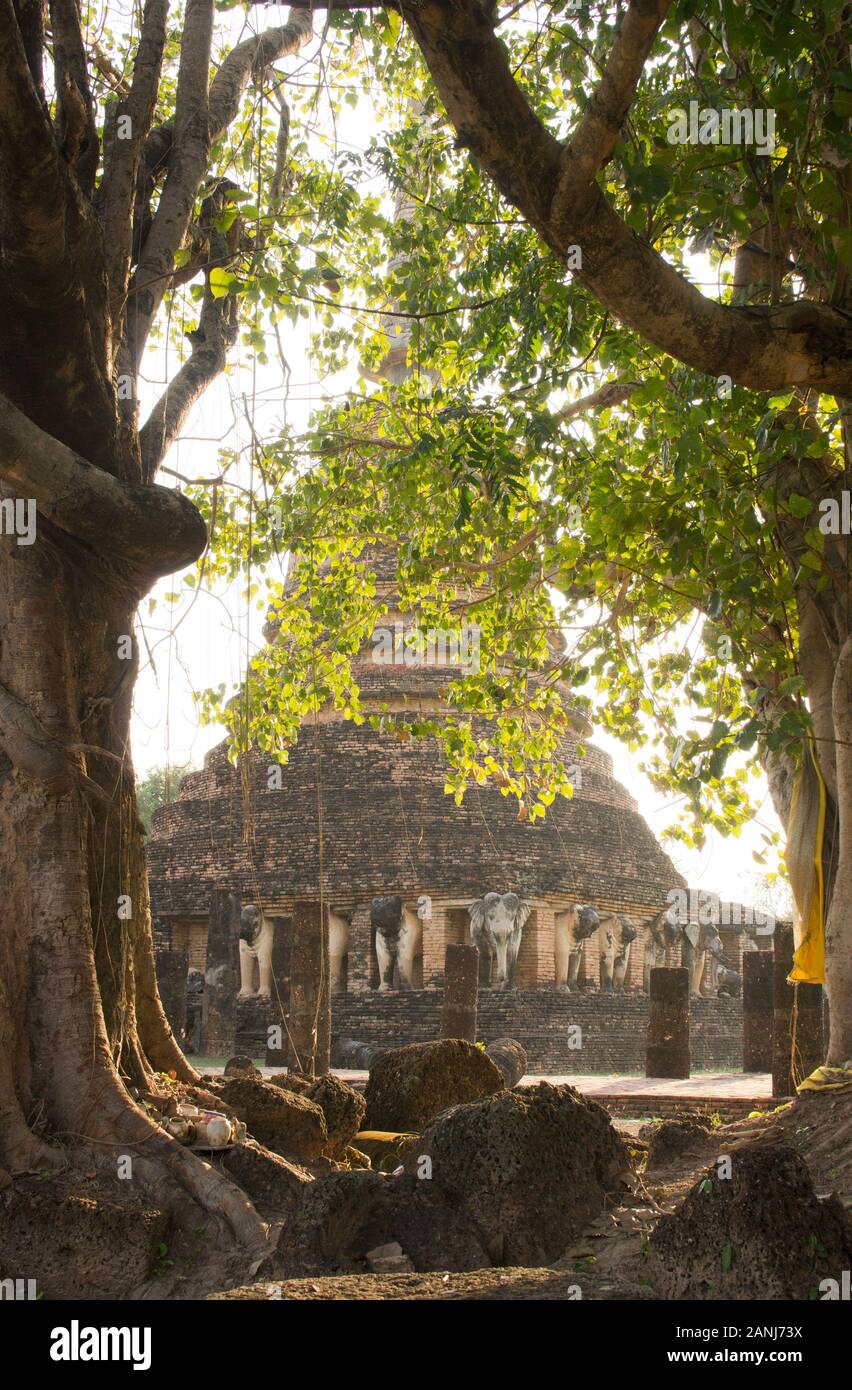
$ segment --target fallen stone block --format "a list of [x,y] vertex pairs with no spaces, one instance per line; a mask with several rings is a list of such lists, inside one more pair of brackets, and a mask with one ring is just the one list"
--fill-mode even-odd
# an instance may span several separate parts
[[399,1131],[420,1131],[443,1111],[452,1106],[482,1099],[504,1089],[503,1075],[493,1061],[476,1045],[460,1039],[444,1039],[430,1043],[417,1043],[385,1052],[372,1063],[365,1091],[367,1110],[364,1127],[368,1130]]

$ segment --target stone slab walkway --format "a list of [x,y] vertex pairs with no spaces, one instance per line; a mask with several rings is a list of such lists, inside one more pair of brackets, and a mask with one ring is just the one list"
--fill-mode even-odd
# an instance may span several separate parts
[[[771,1076],[766,1073],[738,1073],[698,1073],[686,1080],[650,1079],[640,1075],[610,1074],[571,1074],[527,1075],[520,1081],[522,1086],[548,1081],[552,1084],[570,1084],[583,1094],[594,1096],[651,1096],[682,1098],[686,1100],[766,1100],[771,1098]],[[363,1070],[349,1070],[333,1068],[333,1073],[343,1080],[359,1086],[365,1084],[369,1073]],[[264,1075],[273,1075],[279,1068],[260,1067]],[[223,1071],[221,1065],[204,1068],[215,1074]]]
[[543,1079],[555,1084],[570,1084],[584,1094],[595,1096],[625,1096],[632,1095],[681,1097],[685,1099],[731,1099],[746,1100],[771,1098],[771,1075],[762,1073],[699,1073],[685,1080],[654,1079],[633,1075],[551,1075],[546,1077],[530,1076],[523,1078],[521,1085],[534,1084]]

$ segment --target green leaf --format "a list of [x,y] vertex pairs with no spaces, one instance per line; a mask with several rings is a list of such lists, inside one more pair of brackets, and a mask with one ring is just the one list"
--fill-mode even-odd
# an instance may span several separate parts
[[805,683],[804,678],[799,675],[789,676],[778,686],[779,694],[783,695],[787,695],[804,689]]
[[798,518],[803,518],[809,515],[813,508],[814,504],[810,499],[800,494],[792,493],[788,497],[787,502],[791,513]]
[[232,273],[221,267],[215,267],[210,271],[209,278],[210,289],[214,298],[223,298],[238,288],[240,283]]

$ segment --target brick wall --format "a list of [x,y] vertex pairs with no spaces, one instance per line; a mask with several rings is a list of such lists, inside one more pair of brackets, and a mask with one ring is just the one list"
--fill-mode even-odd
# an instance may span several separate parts
[[[561,994],[554,991],[515,991],[479,994],[478,1039],[487,1042],[499,1036],[512,1036],[527,1049],[530,1071],[557,1073],[643,1073],[649,1002],[644,995]],[[439,988],[404,993],[337,996],[332,1003],[332,1044],[344,1037],[366,1042],[396,1045],[439,1038],[443,992]],[[690,1013],[692,1070],[740,1070],[742,1060],[742,1001],[725,999],[693,999]],[[570,1047],[570,1029],[579,1025],[581,1048]]]
[[[364,907],[375,894],[399,893],[408,900],[427,892],[434,900],[469,901],[489,891],[515,891],[545,907],[557,898],[630,904],[647,915],[661,908],[669,890],[685,886],[624,788],[613,779],[610,757],[590,745],[583,765],[583,783],[572,799],[557,798],[543,822],[518,822],[517,807],[494,788],[473,788],[459,807],[444,792],[446,769],[440,750],[430,739],[400,743],[365,726],[335,721],[304,728],[281,773],[281,789],[268,789],[269,758],[254,754],[249,758],[249,833],[245,835],[241,781],[222,744],[210,752],[203,769],[184,778],[177,801],[157,811],[148,850],[152,905],[156,918],[184,918],[207,912],[212,889],[223,886],[274,911],[289,912],[294,901],[323,898],[338,910]],[[319,883],[318,794],[323,802],[323,882]],[[576,744],[566,743],[560,755],[574,762]]]

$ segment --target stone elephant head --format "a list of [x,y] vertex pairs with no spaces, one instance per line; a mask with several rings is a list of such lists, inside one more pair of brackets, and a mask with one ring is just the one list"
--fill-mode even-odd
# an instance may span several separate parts
[[589,904],[578,904],[576,908],[576,918],[573,933],[575,942],[579,943],[593,936],[600,926],[600,918],[596,910]]
[[386,992],[393,989],[408,990],[415,987],[415,967],[422,954],[423,921],[431,919],[431,899],[426,895],[419,895],[415,905],[407,903],[398,894],[373,898],[371,905],[371,921],[375,931],[376,952],[380,976],[379,991]]
[[470,932],[472,941],[483,955],[492,962],[492,986],[496,989],[514,988],[514,974],[524,926],[531,908],[514,893],[501,894],[493,892],[470,904],[469,911],[471,921]]
[[675,906],[670,906],[664,909],[644,925],[644,929],[656,945],[664,950],[674,947],[681,938],[681,927],[678,911]]
[[253,904],[248,904],[242,907],[240,921],[239,939],[246,942],[250,946],[255,945],[260,935],[264,921],[263,914],[260,908]]
[[697,923],[688,923],[683,929],[684,940],[696,951],[707,952],[716,957],[721,956],[723,949],[722,943],[717,927],[714,923],[701,924]]
[[556,913],[554,918],[555,986],[558,991],[569,993],[576,989],[582,955],[582,943],[594,935],[599,929],[600,919],[596,910],[589,904],[576,904],[566,910]]

